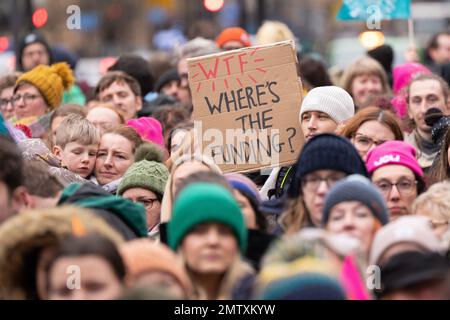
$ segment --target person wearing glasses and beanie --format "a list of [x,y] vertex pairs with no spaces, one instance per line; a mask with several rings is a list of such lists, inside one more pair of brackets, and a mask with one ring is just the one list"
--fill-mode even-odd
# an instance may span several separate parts
[[322,211],[324,207],[325,198],[330,189],[335,183],[349,175],[357,173],[362,175],[368,177],[367,171],[363,161],[354,147],[348,139],[332,134],[321,134],[310,139],[304,146],[294,167],[295,171],[292,181],[287,191],[285,202],[285,209],[280,218],[280,224],[286,234],[294,233],[304,227],[321,227],[322,221]]
[[416,159],[416,149],[411,145],[402,141],[388,141],[378,146],[370,151],[367,156],[366,165],[373,183],[376,185],[383,195],[389,211],[389,220],[392,221],[401,216],[412,214],[412,204],[419,194],[425,191],[424,175],[421,167]]
[[156,145],[145,143],[136,150],[135,157],[136,162],[127,169],[118,187],[117,194],[134,202],[140,203],[145,207],[148,232],[149,239],[159,239],[159,227],[160,221],[161,203],[165,188],[169,175],[168,170],[163,163],[163,151]]
[[[15,113],[15,119],[10,120],[16,124],[23,124],[28,125],[32,128],[33,136],[37,138],[41,137],[50,125],[50,117],[44,117],[47,115],[61,104],[63,97],[64,91],[71,87],[75,81],[72,71],[67,63],[62,62],[50,66],[40,65],[20,76],[17,81],[14,90],[14,95],[12,99],[12,103]],[[38,132],[32,124],[39,120],[42,125],[44,132]]]
[[[336,86],[322,86],[311,89],[303,100],[300,109],[299,116],[299,120],[302,132],[306,142],[316,135],[326,133],[335,133],[349,119],[354,116],[355,108],[352,97],[344,90]],[[276,199],[281,198],[287,189],[293,176],[294,166],[286,166],[284,167],[277,167],[273,169],[269,177],[260,192],[263,200],[271,199],[274,195]]]

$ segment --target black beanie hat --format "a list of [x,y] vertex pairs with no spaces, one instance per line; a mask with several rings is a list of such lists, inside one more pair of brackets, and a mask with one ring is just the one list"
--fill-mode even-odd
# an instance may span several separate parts
[[331,189],[327,195],[325,201],[322,218],[322,225],[325,226],[328,222],[331,209],[336,205],[342,202],[351,201],[358,201],[360,202],[369,208],[375,218],[379,220],[382,225],[388,224],[388,211],[383,197],[379,191],[372,184],[370,180],[360,175],[354,174],[338,182]]
[[297,198],[300,192],[301,179],[307,174],[319,170],[334,170],[343,172],[348,175],[355,174],[360,174],[366,177],[369,177],[365,164],[354,147],[347,138],[328,133],[324,133],[313,137],[305,144],[294,167],[295,173],[288,189],[288,198]]
[[138,54],[128,53],[120,55],[116,62],[108,68],[108,71],[122,71],[126,73],[132,77],[137,80],[141,89],[141,93],[142,97],[144,97],[153,90],[154,82],[154,77],[149,62]]
[[371,57],[376,60],[382,65],[384,70],[388,73],[392,73],[392,65],[394,58],[394,52],[391,46],[387,45],[382,45],[380,46],[375,48],[368,51],[367,54]]
[[53,62],[52,52],[48,43],[42,35],[38,33],[29,33],[23,38],[22,38],[17,47],[16,58],[16,65],[17,65],[16,69],[19,71],[27,71],[23,69],[22,61],[22,57],[24,49],[29,45],[36,43],[39,43],[43,45],[46,49],[48,53],[50,62],[50,66]]
[[159,93],[164,85],[170,82],[171,81],[180,81],[180,77],[179,77],[177,69],[173,68],[175,69],[171,69],[163,73],[158,79],[155,85],[155,91]]

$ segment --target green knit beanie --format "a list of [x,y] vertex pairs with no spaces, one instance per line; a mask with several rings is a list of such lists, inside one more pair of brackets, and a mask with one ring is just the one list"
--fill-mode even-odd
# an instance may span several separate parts
[[135,160],[136,162],[128,168],[122,179],[117,191],[117,195],[122,195],[127,190],[133,188],[141,188],[149,190],[158,194],[162,197],[164,193],[165,187],[169,176],[169,172],[165,165],[161,163],[163,155],[159,149],[154,145],[148,144],[144,144],[136,150]]
[[196,226],[203,223],[212,222],[220,223],[230,227],[233,231],[240,247],[241,253],[244,254],[247,246],[247,230],[244,221],[243,215],[234,197],[225,187],[212,183],[192,183],[182,190],[174,203],[172,217],[168,224],[168,241],[171,248],[176,251],[184,237]]

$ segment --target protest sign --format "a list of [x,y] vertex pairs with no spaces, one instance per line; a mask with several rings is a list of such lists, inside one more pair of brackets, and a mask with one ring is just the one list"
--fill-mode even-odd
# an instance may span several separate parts
[[291,40],[268,45],[241,49],[188,59],[188,73],[193,105],[193,112],[196,135],[201,140],[202,154],[212,157],[224,172],[239,171],[250,171],[258,169],[294,163],[304,142],[299,121],[299,113],[302,97],[302,87],[297,71],[297,60],[294,44]]

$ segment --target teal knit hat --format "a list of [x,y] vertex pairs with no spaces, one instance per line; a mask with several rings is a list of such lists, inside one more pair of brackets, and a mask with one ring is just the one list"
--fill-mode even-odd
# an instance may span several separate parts
[[174,203],[172,218],[169,222],[168,227],[168,238],[169,246],[176,252],[183,238],[196,226],[203,223],[214,222],[224,224],[232,229],[239,244],[241,253],[245,252],[247,244],[247,231],[241,210],[233,196],[225,187],[212,183],[192,183],[182,190]]
[[128,168],[121,181],[118,188],[117,194],[122,195],[127,190],[131,188],[141,188],[150,190],[156,193],[162,197],[164,193],[165,187],[169,176],[169,172],[165,165],[162,163],[163,157],[162,151],[155,145],[146,143],[140,146],[137,150],[135,156],[135,163]]

